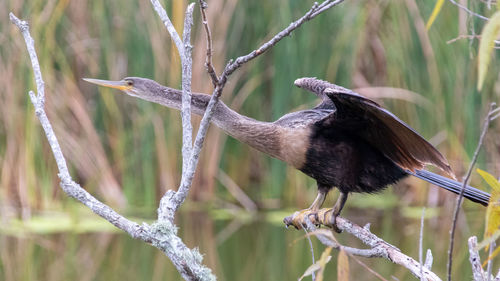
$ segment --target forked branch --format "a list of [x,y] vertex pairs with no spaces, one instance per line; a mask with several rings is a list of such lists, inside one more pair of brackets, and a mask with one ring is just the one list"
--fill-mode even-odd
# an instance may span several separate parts
[[70,177],[65,158],[60,147],[59,143],[44,109],[44,85],[34,45],[34,41],[29,32],[29,27],[28,23],[17,18],[14,14],[10,13],[10,20],[20,29],[25,40],[28,52],[30,56],[33,67],[37,88],[37,95],[30,90],[29,94],[37,116],[43,128],[57,164],[59,172],[60,184],[64,192],[69,196],[76,199],[93,211],[95,213],[108,221],[134,238],[139,239],[156,247],[162,251],[168,256],[183,278],[187,280],[215,280],[215,277],[208,268],[202,264],[202,257],[196,249],[194,250],[189,249],[177,235],[177,227],[168,221],[160,221],[150,225],[143,223],[142,225],[127,219],[102,202],[98,200],[85,190]]
[[[371,233],[368,226],[362,227],[341,217],[336,217],[336,224],[339,229],[353,235],[370,248],[366,249],[361,249],[345,246],[338,243],[330,230],[322,229],[317,229],[314,225],[323,225],[328,227],[332,227],[331,221],[332,210],[327,208],[319,210],[317,213],[310,211],[310,213],[302,211],[299,218],[304,218],[299,223],[298,227],[304,227],[315,235],[321,243],[327,246],[342,250],[352,255],[370,258],[385,258],[392,262],[407,268],[413,275],[422,280],[436,281],[441,280],[436,274],[431,271],[432,256],[428,250],[426,261],[423,266],[417,261],[401,252],[399,249]],[[292,216],[285,218],[285,223],[289,225],[293,221],[294,217],[299,215],[298,211]]]

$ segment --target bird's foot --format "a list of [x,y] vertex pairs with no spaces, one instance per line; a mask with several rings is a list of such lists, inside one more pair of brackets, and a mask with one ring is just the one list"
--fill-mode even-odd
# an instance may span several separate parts
[[307,225],[305,219],[308,218],[311,223],[318,227],[322,225],[327,227],[331,227],[336,233],[341,233],[342,231],[337,225],[337,216],[334,209],[330,208],[326,209],[327,208],[316,211],[310,209],[306,209],[296,212],[292,215],[284,218],[283,222],[284,222],[286,226],[293,226],[297,229],[302,229]]
[[323,218],[323,224],[332,228],[335,232],[340,233],[343,231],[337,226],[337,218],[338,214],[335,213],[335,209],[333,208],[322,212]]
[[296,212],[292,215],[284,218],[283,222],[285,223],[286,227],[293,226],[297,229],[301,229],[305,227],[307,225],[305,219],[306,218],[308,218],[310,222],[317,225],[318,227],[318,211],[313,210],[309,209],[305,209]]

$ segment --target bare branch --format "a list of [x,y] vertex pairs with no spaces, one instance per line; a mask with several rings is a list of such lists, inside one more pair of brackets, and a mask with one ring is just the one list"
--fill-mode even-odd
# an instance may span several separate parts
[[60,185],[64,192],[69,196],[76,199],[100,216],[118,228],[124,231],[134,238],[139,239],[156,247],[162,251],[168,256],[184,279],[189,280],[216,280],[209,269],[202,265],[202,257],[196,249],[192,250],[187,247],[177,235],[177,228],[169,221],[158,222],[150,226],[144,223],[141,225],[127,219],[119,214],[111,208],[98,200],[73,181],[69,173],[65,159],[53,129],[44,109],[44,84],[40,70],[39,64],[34,46],[34,42],[29,33],[29,25],[24,21],[19,20],[16,16],[10,13],[10,19],[21,31],[25,39],[28,51],[32,62],[38,93],[36,96],[31,90],[29,93],[31,100],[35,108],[35,112],[43,128],[55,158],[59,171]]
[[178,50],[179,54],[181,56],[181,60],[183,56],[184,58],[184,45],[179,35],[175,29],[175,28],[161,4],[158,0],[151,0],[152,5],[167,29]]
[[348,255],[353,259],[359,264],[371,273],[378,278],[383,281],[389,281],[386,279],[377,272],[364,263],[359,259],[357,257],[350,254]]
[[431,270],[433,261],[433,257],[432,253],[430,249],[428,249],[426,253],[426,257],[424,265],[424,267],[430,270]]
[[[445,43],[449,44],[453,43],[459,40],[466,39],[480,39],[481,37],[481,35],[460,35],[455,38],[449,40]],[[500,45],[500,40],[493,40],[493,41],[495,44],[495,48],[498,48],[498,45]]]
[[182,105],[181,114],[183,129],[183,144],[182,148],[183,164],[182,174],[184,176],[190,156],[192,148],[192,139],[191,108],[191,94],[192,60],[192,47],[190,43],[191,32],[191,28],[193,24],[193,19],[192,15],[194,7],[194,3],[191,3],[187,8],[185,14],[183,37],[182,41],[180,37],[168,16],[168,15],[158,0],[151,0],[152,5],[167,29],[178,50],[181,59],[182,71],[182,89],[183,93],[182,98]]
[[255,213],[258,208],[255,202],[253,202],[237,184],[223,171],[219,170],[218,174],[216,176],[222,185],[226,187],[229,192],[245,209],[247,211],[251,213]]
[[466,7],[458,3],[454,0],[449,0],[450,2],[466,12],[471,15],[486,21],[490,20],[486,17],[474,12],[470,10]]
[[[183,38],[184,55],[181,60],[182,68],[182,89],[183,93],[182,98],[182,103],[181,114],[183,130],[183,138],[182,153],[183,163],[182,176],[186,175],[187,166],[192,150],[192,137],[193,131],[191,121],[191,99],[192,63],[192,47],[190,43],[191,32],[191,28],[193,24],[193,18],[192,16],[194,7],[194,3],[191,3],[187,8],[185,14]],[[179,189],[178,192],[184,192]]]
[[313,13],[311,16],[311,18],[315,17],[321,13],[322,13],[327,10],[339,4],[344,1],[326,1],[319,5],[317,11],[313,12]]
[[212,42],[211,33],[206,15],[206,10],[208,6],[205,0],[199,0],[201,16],[202,16],[202,22],[207,38],[207,44],[206,59],[205,66],[210,77],[212,81],[212,83],[214,87],[215,88],[218,83],[218,78],[215,70],[212,63]]
[[484,281],[485,279],[484,272],[481,263],[479,254],[477,250],[477,237],[473,236],[468,239],[469,253],[470,255],[469,260],[472,266],[473,277],[475,281]]
[[462,186],[461,191],[457,198],[455,206],[453,219],[452,222],[452,226],[450,232],[450,238],[448,254],[447,273],[447,280],[451,281],[452,259],[453,254],[454,240],[454,236],[456,228],[456,224],[458,219],[458,215],[463,201],[463,196],[465,191],[465,187],[467,186],[471,176],[472,170],[477,160],[478,155],[482,145],[492,117],[495,112],[496,104],[491,102],[489,111],[484,121],[484,123],[480,137],[475,151],[473,157],[466,174],[462,182]]
[[244,56],[240,56],[233,62],[230,61],[226,67],[221,77],[219,82],[223,84],[225,83],[228,76],[230,75],[243,64],[257,57],[265,52],[275,45],[285,37],[289,35],[303,24],[308,21],[314,18],[321,13],[343,2],[345,0],[338,0],[334,1],[328,0],[319,5],[316,2],[309,11],[303,16],[296,21],[291,23],[289,26],[277,34],[271,39],[259,47],[259,48]]
[[420,272],[420,276],[421,280],[425,280],[423,278],[423,232],[424,226],[425,210],[425,206],[422,210],[421,220],[419,238],[419,254]]
[[189,163],[192,153],[192,137],[193,131],[191,121],[191,91],[192,69],[192,47],[190,43],[191,31],[193,23],[193,17],[194,3],[189,4],[185,13],[183,40],[181,40],[169,18],[165,10],[157,0],[151,0],[155,10],[165,25],[178,49],[181,58],[182,72],[182,103],[181,114],[183,130],[183,142],[182,151],[183,163],[181,183],[177,191],[172,196],[166,192],[160,201],[160,205],[158,209],[158,220],[167,220],[173,221],[175,213],[187,196],[190,185],[182,184],[189,181],[191,183],[192,175],[195,171],[190,172]]
[[29,26],[27,22],[23,21],[18,18],[11,12],[9,15],[11,22],[15,24],[20,30],[24,38],[28,51],[34,72],[36,85],[37,85],[37,94],[38,94],[36,98],[30,94],[31,99],[33,103],[42,103],[39,105],[43,108],[45,100],[44,87],[44,83],[41,72],[36,51],[35,52],[34,41],[29,32]]
[[[438,276],[426,267],[421,267],[419,262],[401,252],[399,249],[376,236],[367,229],[349,221],[341,217],[337,217],[336,221],[336,225],[342,230],[353,235],[366,245],[371,249],[361,249],[344,246],[339,244],[335,239],[331,231],[327,230],[318,230],[314,225],[324,225],[332,228],[331,219],[331,209],[320,209],[315,216],[313,211],[307,212],[302,211],[301,215],[304,219],[300,224],[305,227],[317,237],[320,242],[327,246],[342,250],[351,255],[373,258],[377,257],[387,259],[406,268],[415,276],[423,280],[441,280]],[[296,212],[295,214],[289,217],[285,218],[285,223],[289,223],[293,221],[294,217],[300,213]]]
[[[313,247],[311,238],[308,232],[307,228],[302,229],[305,231],[306,235],[306,237],[308,241],[310,248],[312,259],[312,264],[315,264],[314,248]],[[312,278],[313,281],[317,280],[316,279],[315,273],[314,270],[311,274]]]

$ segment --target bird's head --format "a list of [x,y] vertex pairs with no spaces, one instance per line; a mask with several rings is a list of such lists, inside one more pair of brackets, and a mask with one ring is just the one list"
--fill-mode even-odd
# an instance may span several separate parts
[[113,88],[117,89],[122,91],[128,95],[141,98],[147,100],[153,99],[155,95],[161,94],[161,85],[154,81],[149,79],[137,77],[127,77],[123,79],[118,81],[94,79],[88,78],[83,78],[85,81],[102,86]]

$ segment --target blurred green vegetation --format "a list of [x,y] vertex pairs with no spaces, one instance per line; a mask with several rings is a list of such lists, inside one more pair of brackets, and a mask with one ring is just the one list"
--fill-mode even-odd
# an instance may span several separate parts
[[[0,236],[0,280],[163,280],[165,275],[178,277],[168,260],[156,250],[122,235],[106,233],[110,228],[82,215],[79,205],[65,196],[59,188],[55,163],[27,96],[27,91],[35,88],[30,62],[21,35],[8,21],[9,10],[30,22],[46,85],[46,107],[75,179],[91,193],[125,214],[152,219],[159,199],[167,189],[176,188],[180,178],[181,125],[178,112],[85,83],[81,78],[120,79],[127,76],[148,77],[175,88],[181,84],[179,59],[164,27],[147,1],[4,0],[0,2],[0,176],[0,210],[2,222],[7,225]],[[306,24],[267,53],[245,66],[232,76],[223,94],[223,100],[235,110],[259,120],[274,120],[285,113],[316,104],[313,96],[293,86],[295,78],[313,76],[352,88],[379,101],[432,142],[448,159],[457,174],[462,176],[478,140],[481,123],[491,101],[499,101],[498,58],[492,62],[482,93],[475,91],[477,40],[462,39],[446,43],[461,34],[479,33],[484,23],[480,20],[468,17],[447,1],[428,33],[424,27],[434,5],[432,1],[354,1],[346,2]],[[279,221],[285,214],[308,206],[316,194],[315,182],[300,173],[227,137],[215,128],[211,128],[188,202],[179,220],[183,237],[190,246],[199,246],[207,265],[213,267],[221,280],[297,279],[310,263],[310,254],[302,233],[283,229]],[[347,204],[344,215],[361,224],[372,223],[374,232],[414,257],[418,254],[419,206],[428,206],[432,211],[425,228],[424,247],[434,250],[434,271],[444,277],[449,224],[455,197],[415,179],[409,179],[377,195],[354,195]],[[248,53],[310,8],[312,1],[264,1],[210,0],[208,12],[214,43],[214,64],[219,72],[229,59]],[[464,215],[460,221],[454,272],[455,276],[470,276],[467,258],[466,238],[471,235],[482,236],[485,209],[466,202]],[[210,93],[212,86],[204,68],[205,38],[196,10],[193,42],[193,90]],[[494,122],[487,137],[478,166],[497,176],[500,171],[498,122]],[[263,211],[251,221],[228,191],[220,175],[225,172]],[[385,276],[393,275],[402,280],[410,278],[407,271],[381,260],[363,261]],[[181,28],[186,1],[174,0],[166,4],[174,24]],[[469,1],[470,8],[485,15],[492,14],[481,1]],[[361,269],[351,273],[353,280],[373,279],[369,272]],[[71,223],[86,220],[87,230],[82,230]],[[481,188],[486,188],[475,174],[472,183]],[[212,213],[213,209],[225,209],[226,215]],[[339,235],[347,243],[358,243]],[[326,269],[334,275],[335,265]],[[318,257],[322,248],[316,244]],[[58,227],[50,226],[51,219]]]

